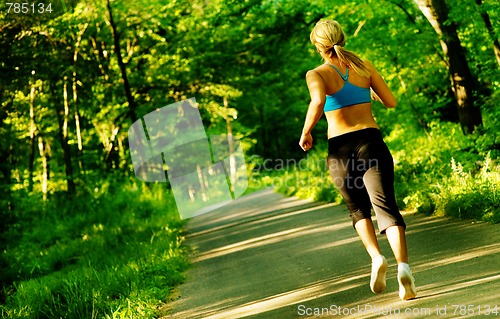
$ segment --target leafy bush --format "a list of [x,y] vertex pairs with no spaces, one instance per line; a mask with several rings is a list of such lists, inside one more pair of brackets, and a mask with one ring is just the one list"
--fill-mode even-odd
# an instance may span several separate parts
[[434,191],[431,197],[435,203],[437,214],[450,216],[458,218],[481,220],[481,221],[499,223],[500,221],[500,167],[493,167],[493,163],[488,155],[480,172],[475,175],[469,172],[465,172],[463,166],[452,158],[451,162],[452,174],[441,182],[434,185]]

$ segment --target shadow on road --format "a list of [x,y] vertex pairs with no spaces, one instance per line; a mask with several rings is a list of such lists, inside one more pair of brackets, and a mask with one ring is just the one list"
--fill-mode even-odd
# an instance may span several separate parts
[[387,279],[387,290],[375,296],[369,289],[370,260],[355,232],[344,207],[289,198],[267,189],[238,199],[217,211],[193,218],[189,223],[187,243],[196,249],[192,257],[193,266],[188,273],[186,283],[180,286],[174,299],[162,311],[170,318],[333,318],[337,317],[348,318],[473,318],[480,317],[500,306],[500,225],[475,224],[468,222],[453,222],[446,219],[416,215],[406,215],[410,261],[416,280],[419,298],[405,303],[398,298],[395,260],[384,236],[379,237],[382,250],[390,264]]

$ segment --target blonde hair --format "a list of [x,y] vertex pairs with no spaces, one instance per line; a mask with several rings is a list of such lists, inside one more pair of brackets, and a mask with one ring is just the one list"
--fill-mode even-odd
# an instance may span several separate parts
[[344,48],[346,37],[339,23],[333,20],[324,20],[317,22],[310,35],[310,40],[316,47],[320,51],[331,56],[337,56],[340,62],[352,69],[361,76],[366,77],[370,77],[370,72],[365,64],[357,54]]

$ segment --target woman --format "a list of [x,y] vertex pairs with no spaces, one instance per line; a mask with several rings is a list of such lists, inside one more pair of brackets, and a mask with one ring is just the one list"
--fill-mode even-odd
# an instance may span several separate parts
[[354,227],[372,260],[372,268],[370,286],[374,293],[381,293],[386,286],[387,261],[381,253],[371,218],[372,206],[377,217],[378,228],[381,234],[386,234],[392,250],[398,263],[399,297],[405,301],[417,297],[414,281],[408,262],[405,232],[406,226],[397,206],[394,193],[394,169],[392,157],[383,139],[372,114],[371,103],[372,98],[381,102],[388,108],[396,107],[396,99],[379,73],[369,61],[362,60],[355,54],[345,49],[345,35],[340,26],[335,20],[319,21],[311,32],[310,39],[325,62],[313,70],[307,72],[306,79],[311,98],[299,144],[304,151],[310,150],[313,142],[311,131],[324,112],[328,123],[328,162],[330,173],[336,186],[342,195],[350,212]]

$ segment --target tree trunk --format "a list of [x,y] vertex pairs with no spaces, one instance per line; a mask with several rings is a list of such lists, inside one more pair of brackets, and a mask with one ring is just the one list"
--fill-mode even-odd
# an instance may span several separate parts
[[76,72],[74,72],[73,75],[73,93],[74,111],[75,125],[77,138],[78,152],[78,162],[81,174],[82,173],[83,173],[84,166],[83,165],[83,146],[81,134],[80,117],[77,100],[76,76]]
[[456,24],[448,19],[449,10],[446,4],[445,0],[415,0],[419,8],[428,20],[436,32],[439,36],[441,45],[449,64],[450,81],[458,107],[459,120],[464,134],[471,134],[477,126],[482,125],[482,118],[480,108],[474,105],[474,94],[476,87],[476,81],[473,77],[467,62],[464,50],[458,37]]
[[[230,115],[226,115],[226,119],[227,137],[229,152],[229,170],[230,184],[231,182],[230,188],[231,194],[234,198],[234,186],[236,182],[236,161],[234,153],[235,152],[234,147],[233,133],[231,119]],[[223,97],[223,104],[226,109],[228,108],[228,102],[227,97]]]
[[29,166],[29,174],[28,189],[30,193],[33,192],[34,180],[33,182],[34,168],[35,151],[36,139],[36,135],[35,112],[35,96],[36,92],[35,83],[31,83],[30,94],[30,126],[29,130],[30,140]]
[[0,147],[0,172],[2,176],[2,181],[0,184],[0,194],[1,198],[5,201],[5,207],[0,207],[5,212],[14,210],[12,199],[11,181],[12,177],[12,167],[15,167],[13,163],[13,154],[14,154],[11,140],[12,134],[11,135],[12,129],[11,124],[8,124],[4,127],[7,131],[7,139],[2,140],[2,144]]
[[76,186],[73,179],[73,172],[72,159],[70,147],[68,141],[68,126],[69,108],[68,99],[67,80],[65,77],[63,87],[63,100],[64,106],[63,110],[58,109],[56,104],[56,113],[58,121],[59,127],[59,137],[63,153],[63,157],[65,166],[65,171],[67,183],[68,192],[68,196],[71,197],[76,193]]
[[49,173],[48,168],[48,164],[47,147],[46,147],[42,137],[40,135],[38,138],[38,145],[39,151],[42,161],[42,172],[41,185],[43,197],[44,201],[45,200],[47,199],[48,179]]
[[496,35],[489,16],[487,12],[481,7],[482,5],[482,0],[476,0],[476,4],[478,5],[481,16],[483,20],[488,31],[488,33],[493,43],[493,48],[495,57],[497,62],[500,68],[500,44],[497,36]]
[[122,52],[121,54],[120,36],[117,30],[115,22],[113,17],[111,5],[109,0],[107,0],[107,6],[109,17],[109,24],[112,32],[114,45],[114,50],[117,57],[118,66],[119,66],[123,83],[125,93],[129,108],[129,116],[133,123],[138,119],[135,111],[136,107],[135,101],[131,92],[131,88],[129,82],[125,63],[123,61]]
[[121,125],[117,125],[119,126],[113,126],[110,138],[109,137],[109,142],[105,147],[105,163],[106,163],[108,167],[117,168],[119,160],[116,158],[117,154],[117,152],[115,149],[115,145],[117,141],[117,136],[119,132],[121,129]]
[[78,52],[82,37],[84,33],[88,26],[87,22],[80,31],[77,38],[75,45],[75,49],[73,57],[74,66],[72,84],[74,111],[75,124],[77,139],[78,150],[78,154],[77,154],[80,171],[82,174],[84,169],[83,164],[83,146],[81,134],[80,117],[78,105],[77,84],[78,81],[77,78],[76,66],[78,58]]

